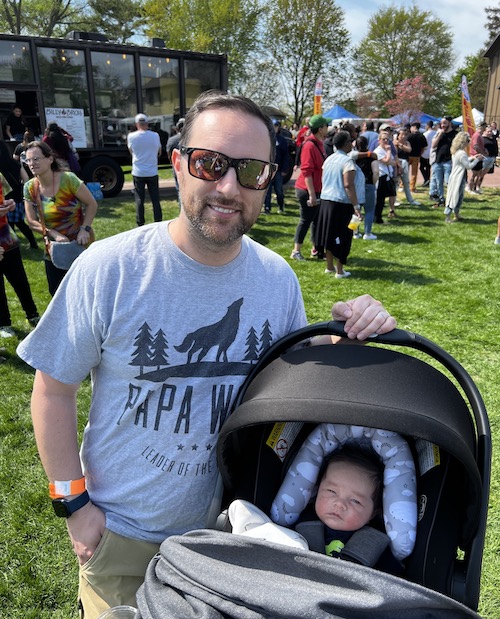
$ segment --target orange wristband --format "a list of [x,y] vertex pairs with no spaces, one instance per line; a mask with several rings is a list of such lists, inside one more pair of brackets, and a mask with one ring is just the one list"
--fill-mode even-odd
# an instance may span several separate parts
[[66,496],[75,495],[83,493],[86,489],[85,477],[75,480],[59,481],[55,480],[54,483],[49,483],[49,494],[51,499],[66,497]]

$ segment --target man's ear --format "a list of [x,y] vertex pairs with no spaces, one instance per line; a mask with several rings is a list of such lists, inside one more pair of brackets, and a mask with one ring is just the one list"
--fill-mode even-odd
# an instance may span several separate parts
[[177,176],[180,174],[181,160],[182,157],[180,152],[178,149],[174,149],[171,156],[172,164],[174,170]]

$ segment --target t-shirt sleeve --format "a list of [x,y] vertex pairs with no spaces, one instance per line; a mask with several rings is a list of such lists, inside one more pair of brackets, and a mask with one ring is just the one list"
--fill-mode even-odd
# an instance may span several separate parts
[[[91,268],[87,264],[87,253],[91,254],[92,248],[89,248],[72,267],[62,282],[36,329],[29,334],[18,346],[17,353],[27,364],[49,375],[53,378],[65,384],[79,384],[99,362],[100,358],[103,328],[97,301],[94,297],[95,285]],[[68,303],[67,299],[79,299],[79,303]]]

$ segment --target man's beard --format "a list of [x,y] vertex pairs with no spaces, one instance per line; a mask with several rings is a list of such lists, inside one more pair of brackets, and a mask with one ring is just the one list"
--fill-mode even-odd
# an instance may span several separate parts
[[243,216],[243,205],[239,202],[232,200],[221,198],[217,198],[216,205],[231,208],[235,208],[238,212],[238,221],[228,222],[225,227],[223,221],[216,224],[208,217],[204,217],[204,214],[208,212],[211,201],[207,199],[199,200],[191,198],[190,205],[186,209],[183,204],[184,212],[192,227],[196,235],[201,241],[222,249],[231,246],[236,242],[251,229],[255,221],[250,221]]

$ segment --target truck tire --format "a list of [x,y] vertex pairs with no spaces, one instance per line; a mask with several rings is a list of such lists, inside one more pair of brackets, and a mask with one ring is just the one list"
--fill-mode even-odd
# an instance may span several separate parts
[[97,156],[90,159],[84,166],[82,172],[83,179],[87,182],[100,182],[104,198],[109,198],[118,195],[122,190],[124,182],[124,174],[119,164],[110,157],[104,156]]

